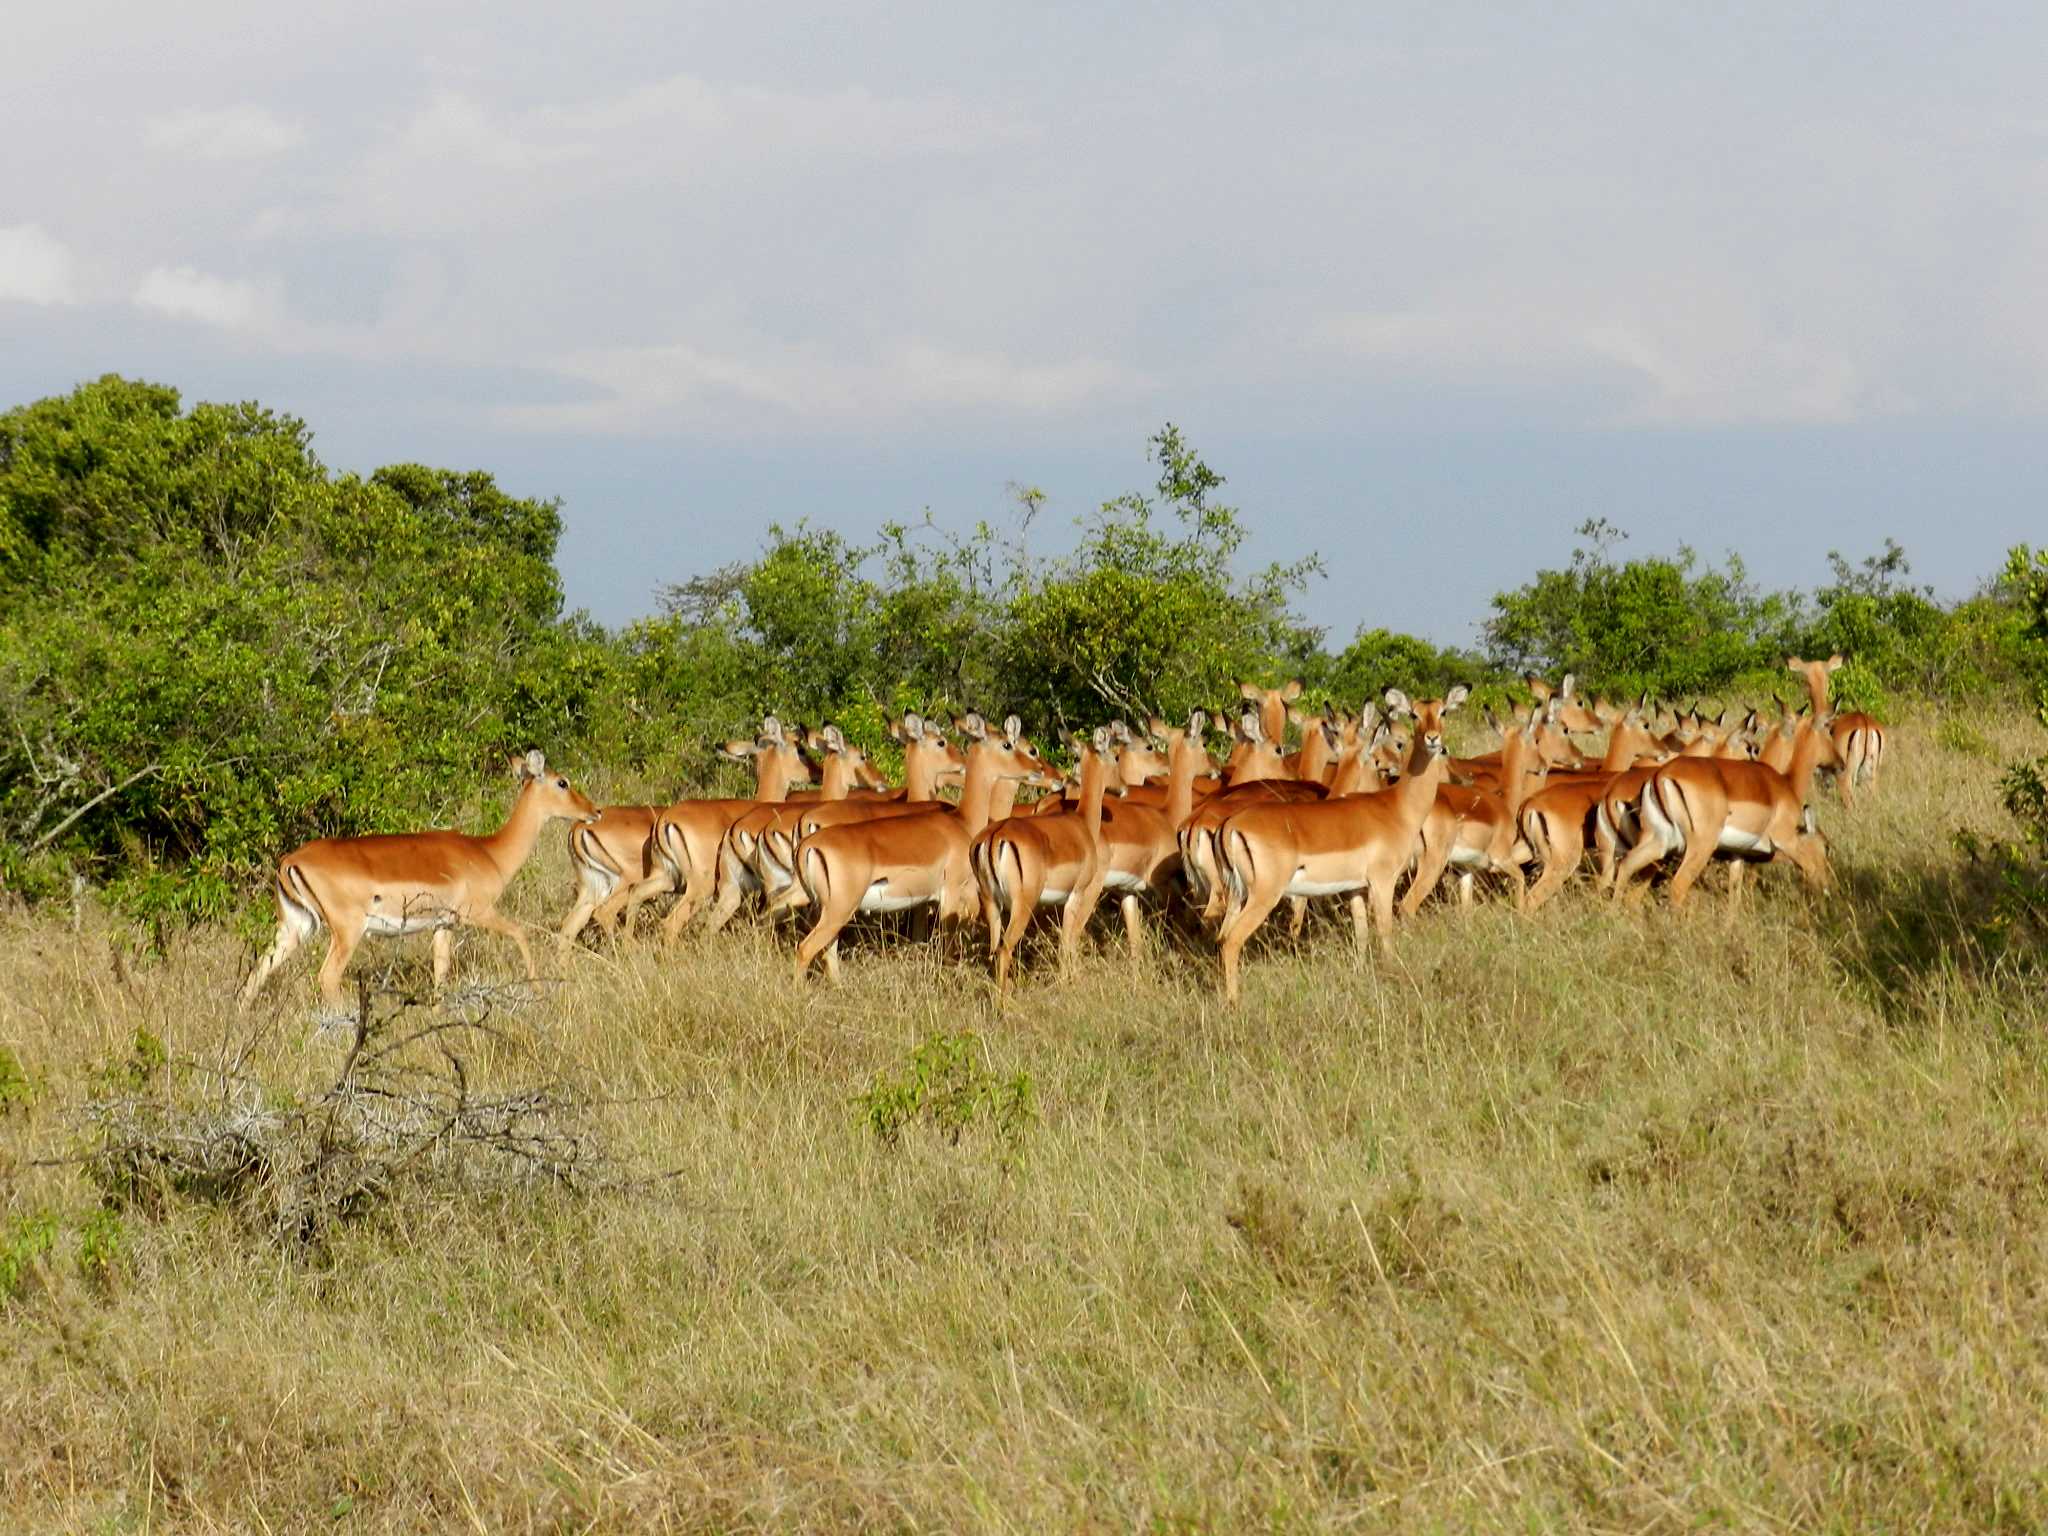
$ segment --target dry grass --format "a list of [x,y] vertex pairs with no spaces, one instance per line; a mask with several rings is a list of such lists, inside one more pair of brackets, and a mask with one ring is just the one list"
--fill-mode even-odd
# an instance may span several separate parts
[[[791,990],[783,950],[756,931],[663,953],[566,954],[530,1019],[606,1110],[613,1148],[662,1184],[608,1194],[462,1192],[420,1183],[310,1252],[282,1247],[223,1209],[190,1203],[109,1222],[77,1167],[30,1164],[75,1149],[74,1106],[144,1028],[182,1057],[217,1054],[246,954],[225,934],[196,934],[167,958],[139,959],[111,923],[0,918],[0,1039],[40,1085],[35,1105],[0,1115],[0,1256],[52,1218],[56,1236],[0,1305],[0,1524],[10,1529],[172,1530],[1301,1529],[2036,1528],[2048,1503],[2048,1013],[2040,983],[1960,942],[1981,899],[1947,842],[1956,826],[1996,827],[1995,762],[2032,748],[2020,721],[1984,727],[1989,758],[1939,745],[1930,718],[1900,729],[1886,794],[1852,819],[1824,804],[1842,890],[1818,905],[1778,870],[1738,921],[1711,888],[1682,920],[1566,898],[1534,921],[1433,909],[1404,936],[1395,963],[1357,965],[1339,928],[1254,955],[1241,1012],[1220,1009],[1202,956],[1161,955],[1137,984],[1110,950],[1056,989],[1040,955],[1019,1001],[998,1013],[980,969],[872,947],[852,957],[845,987]],[[1006,1137],[978,1116],[953,1137],[914,1123],[891,1145],[862,1123],[852,1101],[933,1033],[976,1030],[988,1073],[1029,1076],[1039,1119]],[[280,978],[249,1064],[273,1094],[305,1093],[332,1076],[342,1039],[309,1037],[310,968]],[[567,882],[552,840],[548,868],[523,876],[513,900],[536,923],[555,914]],[[510,975],[508,947],[487,938],[462,947],[466,974]],[[541,1057],[486,1049],[476,1070],[510,1082]],[[417,982],[425,952],[387,945],[371,957]]]

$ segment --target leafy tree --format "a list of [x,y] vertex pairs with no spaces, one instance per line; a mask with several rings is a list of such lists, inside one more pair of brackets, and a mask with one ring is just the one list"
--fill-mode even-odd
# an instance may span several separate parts
[[1712,693],[1746,678],[1753,684],[1777,670],[1789,639],[1798,632],[1800,609],[1794,598],[1757,592],[1739,558],[1731,554],[1722,568],[1703,565],[1694,551],[1682,545],[1675,556],[1619,560],[1614,552],[1627,535],[1603,519],[1594,519],[1577,530],[1584,540],[1565,569],[1540,571],[1532,583],[1497,595],[1484,634],[1490,661],[1516,674],[1532,669],[1550,675],[1573,671],[1587,688],[1621,696],[1646,691],[1665,697]]
[[489,477],[401,465],[367,477],[331,477],[313,454],[305,424],[254,405],[180,407],[175,391],[111,377],[0,416],[0,719],[0,857],[11,884],[44,888],[68,865],[103,878],[117,899],[142,912],[225,913],[284,849],[315,835],[399,828],[449,818],[476,795],[480,773],[512,748],[564,740],[618,670],[606,646],[558,645],[560,592],[552,558],[561,523],[555,504],[508,496]]

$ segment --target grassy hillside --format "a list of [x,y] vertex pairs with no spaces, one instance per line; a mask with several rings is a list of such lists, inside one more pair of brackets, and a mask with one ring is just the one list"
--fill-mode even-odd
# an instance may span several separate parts
[[[382,1203],[311,1248],[279,1244],[246,1212],[187,1198],[107,1218],[79,1166],[81,1101],[149,1091],[158,1071],[119,1078],[141,1028],[185,1061],[237,1050],[271,1106],[331,1082],[345,1040],[307,1034],[312,964],[294,965],[249,1024],[228,1011],[247,953],[222,930],[146,958],[106,919],[0,918],[0,1039],[36,1084],[0,1121],[0,1453],[0,1525],[9,1529],[718,1530],[2028,1528],[2048,1495],[2048,996],[1965,941],[1983,903],[1950,834],[2000,826],[1995,764],[2038,749],[2038,728],[2016,718],[1963,734],[1907,717],[1881,795],[1851,816],[1823,802],[1839,885],[1818,903],[1783,869],[1732,919],[1714,876],[1683,918],[1568,896],[1536,919],[1436,907],[1401,936],[1396,960],[1356,962],[1338,925],[1255,951],[1240,1012],[1219,1007],[1206,953],[1156,955],[1140,980],[1106,947],[1063,989],[1036,952],[1021,997],[999,1013],[981,968],[873,946],[851,956],[846,986],[791,989],[785,951],[751,928],[674,953],[553,954],[558,981],[465,1064],[477,1081],[522,1083],[561,1073],[613,1103],[593,1113],[623,1171],[663,1177],[595,1193],[465,1191],[423,1163]],[[919,1115],[885,1138],[916,1048],[962,1030],[976,1035],[958,1072],[991,1090],[953,1134]],[[556,836],[509,904],[537,924],[565,908],[566,868]],[[518,974],[502,940],[465,938],[457,963],[468,980]],[[399,986],[424,980],[424,943],[371,949]]]

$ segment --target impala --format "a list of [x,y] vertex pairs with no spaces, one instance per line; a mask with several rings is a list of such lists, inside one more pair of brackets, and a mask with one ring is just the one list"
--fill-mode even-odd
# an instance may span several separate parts
[[[770,917],[805,905],[809,899],[795,875],[795,852],[802,839],[828,827],[921,813],[938,807],[937,790],[940,780],[955,769],[964,771],[965,759],[936,723],[910,711],[892,731],[904,748],[905,784],[889,799],[808,805],[764,830],[754,860],[771,890],[765,906]],[[995,816],[996,802],[1015,792],[1015,783],[999,784],[991,802],[991,819]]]
[[1729,853],[1739,861],[1731,870],[1731,899],[1741,898],[1741,860],[1785,858],[1797,865],[1812,887],[1822,889],[1828,880],[1825,841],[1813,825],[1805,804],[1816,768],[1840,761],[1825,721],[1814,720],[1801,730],[1789,776],[1758,762],[1700,757],[1674,759],[1651,772],[1638,803],[1642,831],[1616,876],[1616,890],[1626,890],[1635,877],[1674,851],[1683,855],[1668,887],[1672,906],[1682,905],[1703,868],[1718,853]]
[[[1641,765],[1612,777],[1602,789],[1594,811],[1594,831],[1597,859],[1596,885],[1612,893],[1615,889],[1619,863],[1636,844],[1641,830],[1640,802],[1654,767]],[[1683,732],[1684,746],[1671,755],[1673,760],[1749,761],[1754,755],[1751,737],[1757,722],[1756,712],[1749,711],[1744,721],[1733,726],[1727,725],[1725,708],[1712,723],[1704,721],[1696,708]]]
[[[1556,691],[1539,674],[1529,673],[1523,677],[1538,710],[1565,735],[1597,733],[1604,725],[1597,705],[1590,709],[1575,695],[1575,675],[1566,673]],[[1562,766],[1555,759],[1551,766]],[[1553,702],[1557,705],[1554,711],[1549,709]]]
[[679,892],[677,904],[664,923],[664,936],[671,942],[708,894],[713,879],[717,847],[729,825],[755,803],[783,801],[793,786],[815,784],[815,771],[775,716],[767,716],[754,742],[726,741],[716,750],[727,759],[752,763],[756,776],[755,798],[748,800],[724,798],[683,800],[659,810],[642,853],[642,877],[616,889],[595,912],[595,921],[608,933],[623,910],[625,932],[631,935],[642,903],[669,890]]
[[1411,704],[1399,689],[1387,690],[1388,709],[1413,715],[1415,722],[1410,772],[1393,788],[1308,803],[1254,806],[1229,817],[1216,841],[1230,898],[1219,941],[1225,1000],[1238,1000],[1238,961],[1243,946],[1284,896],[1349,894],[1355,935],[1362,952],[1365,945],[1368,895],[1381,946],[1390,951],[1396,883],[1411,865],[1423,821],[1434,804],[1446,754],[1441,720],[1468,696],[1462,684],[1440,699]]
[[1214,833],[1231,814],[1255,802],[1275,800],[1322,799],[1327,793],[1324,786],[1287,778],[1278,740],[1266,732],[1262,709],[1246,709],[1238,724],[1239,748],[1231,756],[1223,791],[1204,799],[1179,830],[1183,874],[1192,899],[1210,921],[1221,917],[1223,897],[1215,856]]
[[1129,790],[1101,829],[1105,868],[1104,888],[1116,893],[1124,921],[1131,960],[1135,965],[1143,955],[1142,897],[1149,894],[1162,905],[1169,900],[1180,865],[1179,831],[1192,813],[1198,777],[1215,777],[1203,745],[1208,717],[1196,709],[1185,727],[1173,727],[1157,716],[1148,721],[1148,734],[1165,744],[1165,756],[1134,740],[1122,743],[1117,766],[1126,780],[1135,773],[1166,774],[1164,805],[1155,806],[1137,801],[1138,789]]
[[820,828],[797,844],[794,857],[797,879],[819,918],[797,949],[794,976],[799,983],[822,953],[830,980],[838,980],[838,938],[855,913],[936,908],[942,929],[966,916],[974,906],[975,882],[968,854],[974,838],[988,823],[991,804],[999,781],[1026,781],[1057,788],[1063,781],[1048,769],[1036,748],[1021,736],[1021,722],[1012,714],[998,737],[977,714],[958,722],[969,741],[966,778],[959,806]]
[[330,932],[329,948],[318,977],[322,1000],[332,1013],[342,1011],[341,978],[350,957],[364,935],[384,937],[432,931],[434,985],[444,984],[452,963],[452,928],[462,924],[508,936],[520,950],[530,982],[539,980],[528,940],[519,925],[499,914],[496,905],[507,884],[528,859],[545,824],[559,817],[586,824],[600,821],[601,811],[564,777],[548,772],[541,751],[509,760],[522,785],[509,818],[496,832],[481,837],[445,830],[317,840],[304,845],[281,860],[275,884],[279,918],[273,947],[241,989],[240,1007],[248,1008],[272,973],[323,926]]
[[999,996],[1006,994],[1015,955],[1037,907],[1062,907],[1058,960],[1062,977],[1068,974],[1082,934],[1102,894],[1105,872],[1101,831],[1112,749],[1110,731],[1099,727],[1091,738],[1074,738],[1081,797],[1077,809],[1044,816],[1013,817],[984,829],[972,842],[970,860],[980,891]]
[[1614,719],[1604,757],[1598,767],[1588,773],[1555,778],[1523,804],[1520,820],[1523,836],[1543,872],[1528,893],[1523,910],[1534,912],[1550,900],[1579,867],[1586,849],[1587,829],[1604,790],[1619,775],[1635,770],[1640,760],[1656,761],[1660,753],[1644,719],[1647,698]]
[[1412,917],[1435,890],[1448,866],[1459,870],[1460,906],[1472,905],[1474,876],[1483,872],[1499,873],[1507,879],[1518,911],[1527,899],[1524,867],[1531,857],[1529,846],[1519,836],[1519,814],[1527,798],[1540,787],[1549,768],[1538,742],[1547,716],[1556,712],[1554,703],[1532,709],[1527,720],[1516,722],[1504,736],[1497,777],[1487,788],[1441,784],[1421,831],[1421,857],[1399,908],[1403,917]]
[[[1836,774],[1837,785],[1844,807],[1853,808],[1853,785],[1866,783],[1874,792],[1886,746],[1885,727],[1869,714],[1858,712],[1834,716],[1830,727],[1837,759]],[[1844,664],[1839,652],[1824,661],[1806,661],[1796,657],[1786,657],[1786,668],[1800,675],[1806,683],[1815,717],[1828,714],[1831,674]]]
[[771,902],[791,880],[790,872],[765,848],[767,834],[809,806],[847,803],[855,794],[872,798],[887,793],[890,788],[870,764],[863,748],[846,740],[838,726],[828,723],[810,742],[822,763],[819,787],[814,797],[801,793],[783,801],[754,805],[740,816],[728,830],[719,848],[714,904],[706,919],[706,932],[719,933],[749,894],[759,894]]

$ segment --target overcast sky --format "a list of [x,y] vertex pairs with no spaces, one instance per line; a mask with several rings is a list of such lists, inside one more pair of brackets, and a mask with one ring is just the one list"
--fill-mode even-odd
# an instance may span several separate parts
[[753,551],[767,522],[807,516],[857,533],[928,507],[946,524],[1003,515],[1011,482],[1043,486],[1058,520],[1149,482],[1144,439],[1171,418],[1227,477],[1264,557],[1321,551],[1330,571],[1304,605],[1340,641],[1362,622],[1468,642],[1492,592],[1568,555],[1577,522],[1602,514],[1648,549],[1740,550],[1762,580],[1813,583],[1831,546],[1860,556],[1893,534],[1945,595],[1969,590],[2014,539],[2048,537],[2048,95],[2048,11],[2037,5],[1345,5],[583,4],[120,5],[74,0],[16,8],[0,58],[0,402],[27,401],[111,369],[175,384],[190,398],[256,398],[307,418],[337,468],[406,460],[492,469],[512,491],[563,498],[568,596],[610,622],[649,610],[655,586]]

